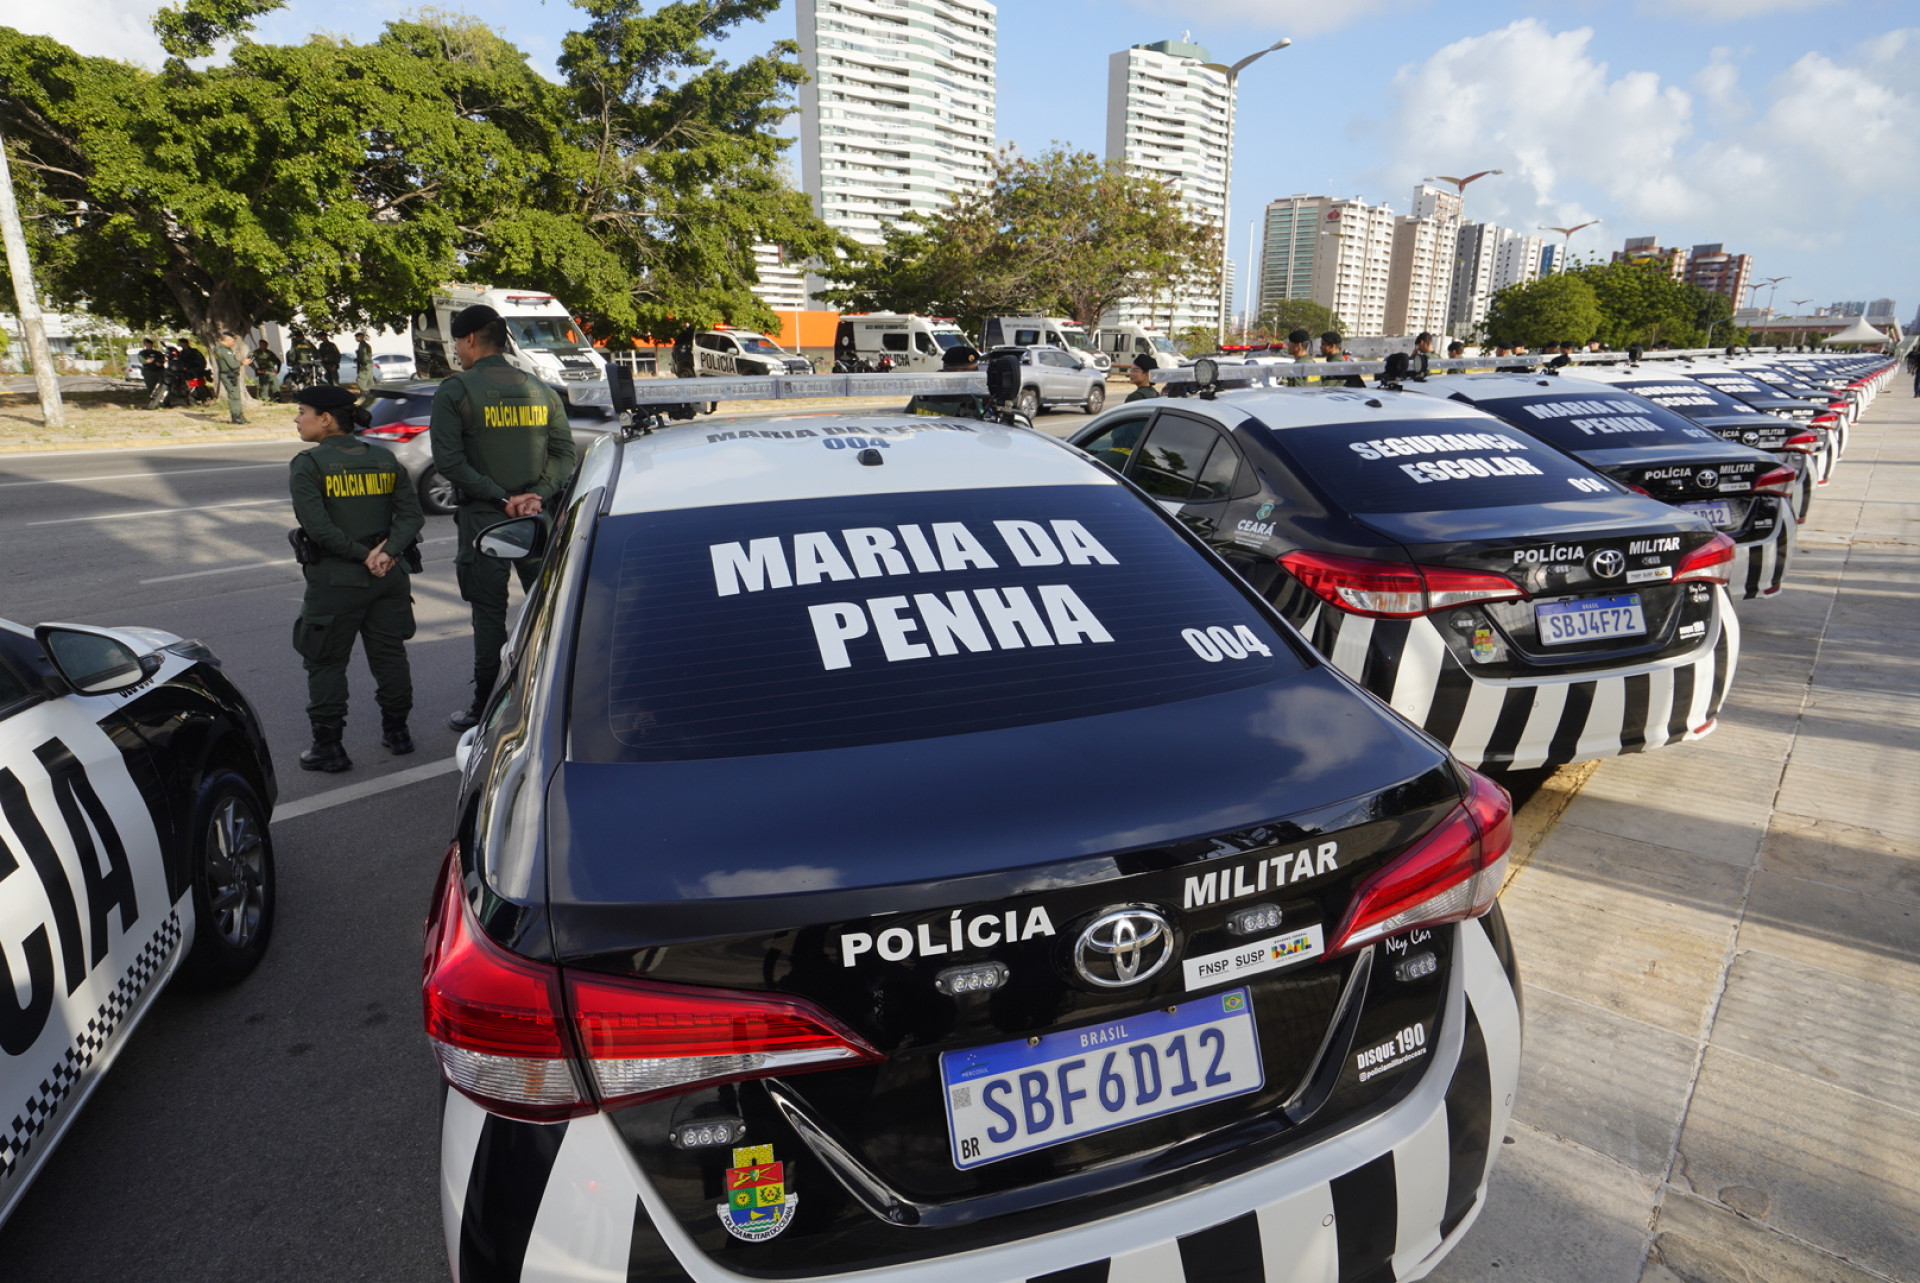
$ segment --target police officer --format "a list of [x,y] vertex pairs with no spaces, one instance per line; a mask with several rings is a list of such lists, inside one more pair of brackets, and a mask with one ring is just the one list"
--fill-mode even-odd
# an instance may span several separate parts
[[[435,469],[462,494],[456,514],[458,537],[455,564],[461,595],[471,606],[474,648],[474,694],[471,704],[449,716],[449,728],[460,731],[474,725],[498,675],[508,601],[508,562],[478,555],[472,544],[480,530],[509,518],[540,514],[569,478],[577,455],[563,401],[549,386],[506,362],[507,326],[494,308],[478,303],[456,314],[449,325],[460,370],[440,382],[430,410],[430,438]],[[539,566],[531,559],[513,562],[523,588],[530,586]]]
[[257,396],[263,401],[272,401],[275,390],[275,378],[281,367],[281,362],[263,337],[252,354],[251,360],[257,383]]
[[1130,403],[1160,397],[1161,393],[1151,383],[1151,373],[1157,369],[1157,362],[1151,354],[1141,354],[1136,356],[1132,364],[1127,371],[1127,376],[1134,389],[1123,401]]
[[324,375],[326,383],[338,385],[339,381],[339,367],[341,359],[341,352],[330,336],[322,338],[317,349],[318,359]]
[[302,565],[307,586],[292,640],[307,669],[312,746],[298,757],[302,769],[339,773],[353,766],[342,743],[349,694],[346,670],[356,636],[361,639],[382,715],[382,744],[396,756],[414,751],[408,727],[413,693],[404,643],[415,632],[409,577],[403,558],[419,534],[424,520],[415,489],[391,452],[355,438],[351,429],[371,422],[347,389],[323,384],[298,392],[296,424],[300,438],[314,446],[290,462],[290,487],[294,509],[311,558]]
[[[973,393],[952,393],[932,395],[914,395],[908,402],[904,412],[911,414],[989,420],[994,418],[990,401],[986,395]],[[942,373],[973,373],[979,369],[979,353],[971,346],[960,344],[946,350],[942,357]]]
[[154,339],[150,336],[143,339],[143,347],[138,351],[139,369],[147,396],[151,402],[156,387],[164,381],[166,354],[156,346]]
[[237,334],[222,335],[214,347],[214,357],[221,388],[227,395],[231,424],[246,425],[242,383],[244,372],[251,362]]
[[355,363],[356,381],[363,389],[369,385],[373,364],[373,352],[365,331],[356,332]]

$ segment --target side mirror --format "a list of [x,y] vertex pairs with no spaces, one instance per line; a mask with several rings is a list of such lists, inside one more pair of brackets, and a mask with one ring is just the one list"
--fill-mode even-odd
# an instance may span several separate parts
[[158,655],[143,653],[118,634],[109,631],[73,625],[51,624],[36,628],[35,634],[42,650],[59,674],[76,693],[90,695],[113,693],[141,684],[162,666]]
[[546,538],[546,521],[538,515],[508,519],[483,529],[475,536],[474,545],[479,554],[500,560],[513,561],[539,556],[544,550]]

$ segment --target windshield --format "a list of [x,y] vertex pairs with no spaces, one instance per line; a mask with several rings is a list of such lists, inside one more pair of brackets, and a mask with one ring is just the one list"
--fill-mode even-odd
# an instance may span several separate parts
[[1526,395],[1495,400],[1476,399],[1475,405],[1562,449],[1576,451],[1657,444],[1697,444],[1703,441],[1717,443],[1720,439],[1677,414],[1637,397],[1587,397],[1576,394],[1556,395]]
[[1565,501],[1593,493],[1615,493],[1616,487],[1566,455],[1492,420],[1451,420],[1330,424],[1274,431],[1271,438],[1337,505],[1352,513],[1391,513],[1499,507]]
[[733,335],[744,353],[761,354],[786,355],[783,349],[763,336],[742,334],[737,332]]
[[947,331],[937,330],[933,332],[934,341],[944,350],[966,345],[965,335],[956,331]]
[[1150,340],[1156,352],[1174,356],[1180,356],[1179,350],[1164,336],[1153,336]]
[[516,345],[524,349],[546,349],[565,346],[584,347],[587,343],[568,319],[557,317],[510,317],[506,321]]
[[1263,684],[1301,671],[1302,663],[1242,589],[1122,486],[1100,485],[922,492],[685,509],[605,518],[596,533],[573,678],[572,757],[600,762],[732,757],[941,736],[1123,711]]
[[1095,350],[1086,334],[1081,330],[1061,330],[1063,337],[1068,345],[1073,348],[1090,352]]

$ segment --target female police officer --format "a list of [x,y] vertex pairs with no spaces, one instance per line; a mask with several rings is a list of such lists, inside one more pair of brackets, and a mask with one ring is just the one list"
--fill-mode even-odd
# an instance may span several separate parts
[[307,670],[313,745],[298,758],[303,769],[340,772],[353,766],[342,744],[348,699],[347,665],[355,637],[361,637],[382,713],[383,745],[395,755],[414,751],[407,724],[412,702],[411,679],[403,642],[415,632],[409,578],[402,559],[419,535],[424,520],[415,490],[391,452],[355,438],[351,427],[370,421],[346,389],[324,384],[299,392],[296,425],[301,439],[314,445],[290,461],[290,490],[300,530],[293,535],[308,585],[292,638]]

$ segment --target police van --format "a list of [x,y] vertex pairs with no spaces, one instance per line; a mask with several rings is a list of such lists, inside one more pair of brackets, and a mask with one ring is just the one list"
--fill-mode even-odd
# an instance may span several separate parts
[[605,360],[582,333],[566,307],[551,294],[453,284],[435,291],[429,308],[415,315],[412,325],[415,364],[420,378],[444,378],[457,368],[451,331],[452,316],[477,303],[495,308],[505,322],[509,341],[504,354],[509,363],[555,388],[569,407],[612,407]]
[[1159,367],[1190,366],[1192,361],[1183,355],[1164,333],[1153,327],[1133,322],[1103,322],[1091,338],[1095,349],[1110,360],[1113,366],[1130,367],[1139,356],[1151,356]]
[[1083,326],[1068,319],[1033,316],[989,317],[983,324],[981,350],[1004,346],[1034,347],[1049,346],[1064,350],[1105,373],[1116,360],[1113,355],[1096,347]]
[[859,313],[843,315],[836,328],[833,369],[837,373],[871,372],[880,369],[933,372],[941,370],[946,351],[968,345],[965,334],[952,319],[895,313]]
[[699,377],[724,377],[813,373],[812,365],[805,357],[786,351],[766,335],[747,330],[726,329],[695,332],[689,350],[692,361],[692,373]]
[[219,986],[243,979],[262,958],[272,932],[276,891],[269,821],[277,784],[256,713],[203,644],[154,630],[50,624],[31,629],[0,619],[0,1220],[4,1222],[161,990],[180,971]]

